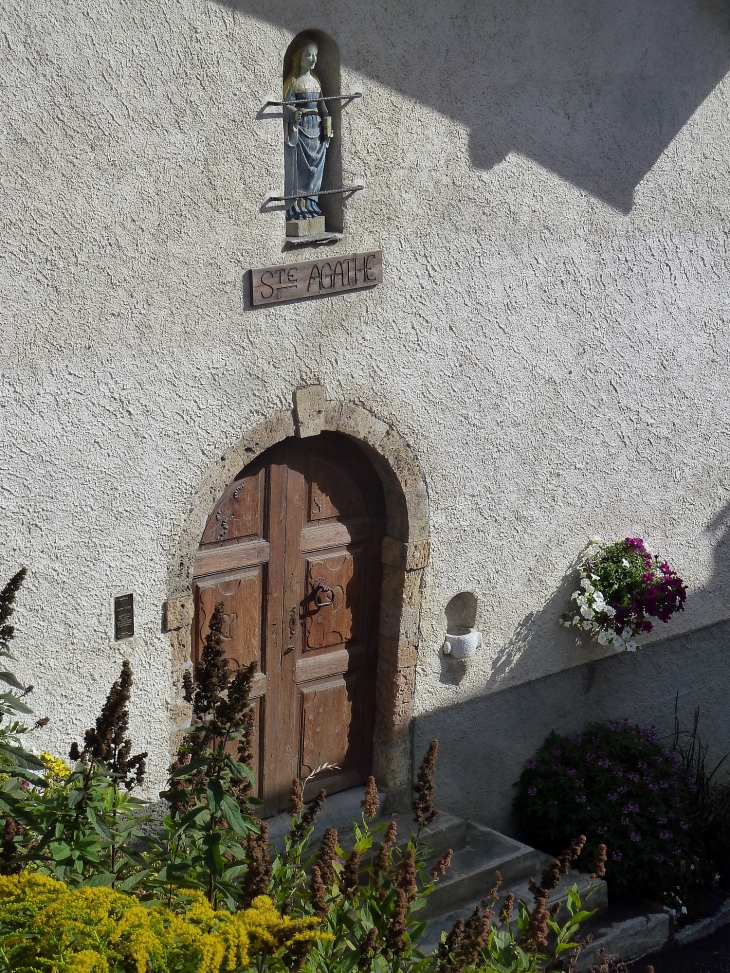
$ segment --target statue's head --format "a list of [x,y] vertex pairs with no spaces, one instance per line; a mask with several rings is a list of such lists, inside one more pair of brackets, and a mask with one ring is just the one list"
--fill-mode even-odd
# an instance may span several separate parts
[[304,41],[297,49],[294,54],[293,65],[295,75],[300,75],[312,70],[316,64],[318,55],[318,46],[316,42],[310,39]]

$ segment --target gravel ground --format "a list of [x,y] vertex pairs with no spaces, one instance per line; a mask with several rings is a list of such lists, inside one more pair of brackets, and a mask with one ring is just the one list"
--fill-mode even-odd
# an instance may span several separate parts
[[682,947],[667,950],[652,957],[646,958],[631,966],[631,973],[644,973],[648,964],[652,964],[656,973],[730,973],[730,924],[706,938]]

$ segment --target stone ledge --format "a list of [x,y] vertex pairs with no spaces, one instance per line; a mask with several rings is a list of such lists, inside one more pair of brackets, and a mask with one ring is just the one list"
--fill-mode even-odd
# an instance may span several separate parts
[[683,927],[676,931],[673,938],[676,945],[685,945],[713,933],[722,927],[730,923],[730,899],[728,899],[715,914]]

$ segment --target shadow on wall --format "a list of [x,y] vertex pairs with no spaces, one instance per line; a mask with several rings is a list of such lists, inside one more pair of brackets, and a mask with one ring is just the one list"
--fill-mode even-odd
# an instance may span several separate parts
[[622,653],[422,716],[414,723],[414,753],[421,755],[432,738],[440,740],[437,786],[438,806],[508,833],[518,834],[510,811],[515,786],[526,761],[552,729],[562,733],[578,733],[592,720],[627,719],[647,725],[655,724],[663,736],[670,737],[673,725],[675,696],[679,690],[679,715],[683,726],[690,727],[695,707],[700,706],[700,736],[710,745],[709,764],[713,764],[730,749],[730,667],[727,662],[730,645],[730,621],[649,646],[634,654]]
[[[540,610],[524,616],[511,638],[495,658],[485,689],[496,690],[508,674],[511,682],[530,679],[546,643],[563,644],[567,659],[575,658],[577,637],[575,631],[558,628],[559,615],[570,605],[570,596],[577,586],[577,576],[575,572],[580,558],[576,558],[575,562],[567,568],[560,585]],[[730,616],[730,504],[729,502],[707,526],[706,532],[714,541],[712,575],[703,587],[690,590],[689,601],[707,602],[718,607],[721,617]],[[442,682],[453,682],[447,662],[442,661]],[[586,639],[579,650],[584,656],[591,651],[592,643]],[[665,628],[661,622],[655,622],[655,632]],[[595,649],[603,653],[605,649]]]
[[[658,727],[661,735],[671,737],[677,693],[680,722],[689,728],[695,709],[700,707],[700,737],[710,745],[709,764],[713,764],[730,750],[730,667],[727,660],[730,647],[730,621],[723,621],[642,647],[635,653],[619,653],[422,716],[414,723],[415,753],[420,754],[434,736],[441,742],[438,790],[443,807],[509,833],[516,833],[511,811],[514,787],[525,763],[550,731],[577,733],[591,720],[624,719]],[[576,581],[570,576],[541,612],[527,617],[496,666],[506,672],[519,654],[520,666],[529,672],[531,652],[537,652],[549,626],[551,639],[559,616]],[[717,603],[730,608],[730,503],[706,528],[716,536],[713,574],[703,588],[690,594],[712,593]]]
[[[529,0],[516,4],[508,0],[467,0],[449,5],[442,0],[396,0],[387,4],[349,0],[306,0],[294,7],[283,0],[217,0],[220,4],[296,32],[308,16],[312,26],[327,30],[340,46],[343,64],[465,125],[469,129],[471,161],[476,168],[490,169],[512,152],[519,152],[625,213],[631,209],[634,190],[658,158],[730,68],[730,10],[725,0]],[[428,154],[428,133],[423,134],[423,153]]]

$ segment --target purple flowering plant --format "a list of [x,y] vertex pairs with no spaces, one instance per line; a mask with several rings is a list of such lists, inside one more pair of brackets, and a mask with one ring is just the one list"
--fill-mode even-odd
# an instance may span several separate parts
[[648,551],[641,538],[628,538],[609,545],[596,536],[584,549],[579,567],[580,586],[571,596],[572,606],[560,616],[561,625],[588,633],[601,644],[631,651],[636,650],[636,637],[652,631],[654,618],[667,623],[674,613],[684,609],[687,589],[682,580],[666,561]]
[[[593,723],[579,736],[561,736],[553,731],[525,766],[514,803],[515,816],[527,840],[546,852],[556,853],[569,842],[571,835],[584,834],[588,838],[577,867],[587,867],[602,842],[607,846],[606,878],[611,897],[647,897],[675,908],[677,884],[686,885],[688,874],[701,883],[720,869],[715,848],[711,847],[699,823],[696,779],[689,770],[682,747],[675,741],[660,743],[655,727],[647,729],[625,722]],[[708,890],[695,889],[694,900],[699,902]],[[685,889],[683,901],[690,902],[690,893]]]

